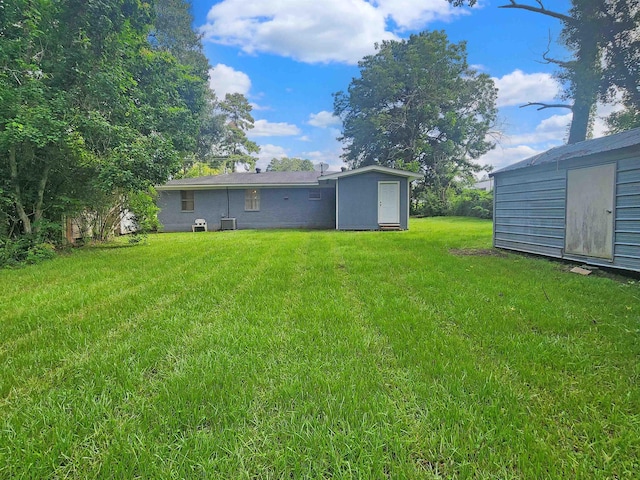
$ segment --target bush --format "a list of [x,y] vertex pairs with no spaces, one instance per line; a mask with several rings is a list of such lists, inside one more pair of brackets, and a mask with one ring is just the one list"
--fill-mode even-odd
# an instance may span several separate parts
[[475,217],[485,219],[491,219],[493,215],[493,193],[480,190],[470,189],[457,190],[451,189],[447,192],[445,200],[432,190],[427,190],[420,192],[418,200],[411,203],[411,214],[419,216],[462,216]]
[[421,194],[419,199],[413,207],[411,214],[413,215],[429,217],[434,216],[443,216],[447,215],[448,209],[448,202],[443,201],[441,197],[432,191],[426,191]]
[[481,190],[470,189],[466,189],[451,199],[450,215],[476,217],[490,220],[493,216],[493,193]]
[[46,242],[36,236],[23,236],[15,239],[0,239],[0,267],[17,266],[21,264],[34,264],[55,257],[55,245],[49,242]]

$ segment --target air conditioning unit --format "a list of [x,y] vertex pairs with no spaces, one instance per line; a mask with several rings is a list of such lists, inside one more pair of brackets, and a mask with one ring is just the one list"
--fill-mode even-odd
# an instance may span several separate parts
[[233,230],[237,229],[236,220],[236,218],[222,218],[221,221],[221,230]]

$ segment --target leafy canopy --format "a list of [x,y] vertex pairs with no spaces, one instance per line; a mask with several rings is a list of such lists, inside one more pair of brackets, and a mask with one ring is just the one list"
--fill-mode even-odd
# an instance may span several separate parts
[[377,53],[359,61],[360,76],[353,79],[347,91],[334,94],[334,113],[343,120],[342,139],[345,144],[344,160],[352,167],[376,164],[419,171],[425,175],[425,185],[441,190],[458,178],[467,177],[483,168],[472,162],[494,146],[486,138],[496,118],[496,90],[490,76],[479,74],[467,65],[465,43],[451,44],[443,31],[421,33],[402,41],[386,41],[377,46]]
[[126,198],[164,181],[178,170],[182,160],[200,150],[212,96],[208,87],[208,64],[189,22],[183,21],[167,30],[170,22],[160,22],[162,6],[171,7],[174,12],[188,13],[189,3],[177,0],[158,0],[153,3],[140,0],[15,0],[0,4],[0,92],[0,167],[1,217],[6,223],[0,230],[10,236],[38,233],[40,224],[53,221],[59,224],[63,215],[73,215],[94,205],[97,198]]
[[281,158],[273,158],[267,167],[267,171],[313,171],[314,167],[313,163],[307,159],[285,157]]

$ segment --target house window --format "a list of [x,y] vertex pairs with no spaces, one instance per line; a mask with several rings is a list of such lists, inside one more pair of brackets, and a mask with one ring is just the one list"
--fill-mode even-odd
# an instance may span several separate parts
[[260,191],[256,189],[246,189],[245,192],[245,211],[260,211]]
[[310,192],[309,190],[308,200],[315,200],[313,201],[321,200],[321,191],[319,190],[311,190]]
[[194,211],[194,191],[181,191],[181,210],[185,212],[190,212]]

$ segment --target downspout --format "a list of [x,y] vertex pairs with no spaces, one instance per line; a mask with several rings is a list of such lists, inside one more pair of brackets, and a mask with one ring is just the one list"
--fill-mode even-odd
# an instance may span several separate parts
[[229,187],[226,187],[227,203],[227,218],[230,218],[230,206],[229,191]]
[[339,178],[337,178],[336,181],[336,230],[339,230]]

